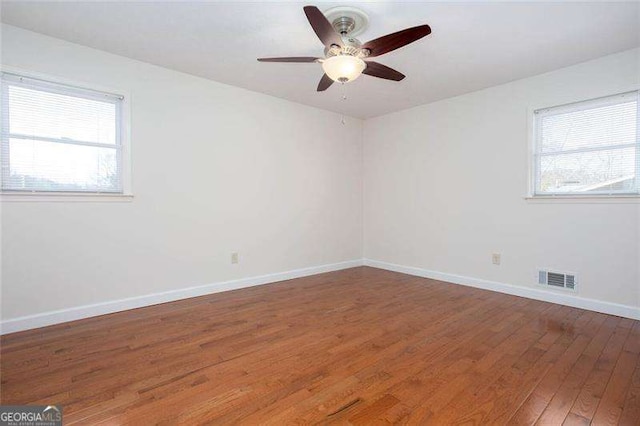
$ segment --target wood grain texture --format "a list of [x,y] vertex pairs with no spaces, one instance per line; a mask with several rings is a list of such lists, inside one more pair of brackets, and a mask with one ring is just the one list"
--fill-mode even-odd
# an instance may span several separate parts
[[358,424],[510,424],[570,425],[603,424],[640,425],[640,322],[627,319],[365,267],[184,300],[3,336],[1,340],[1,404],[62,404],[66,424]]

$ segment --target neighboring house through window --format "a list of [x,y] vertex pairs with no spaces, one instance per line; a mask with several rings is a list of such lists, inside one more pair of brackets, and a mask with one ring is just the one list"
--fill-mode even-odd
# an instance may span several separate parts
[[638,195],[640,191],[640,142],[638,133],[639,119],[638,92],[634,91],[616,95],[534,111],[534,160],[533,196],[584,195],[605,196],[626,195]]

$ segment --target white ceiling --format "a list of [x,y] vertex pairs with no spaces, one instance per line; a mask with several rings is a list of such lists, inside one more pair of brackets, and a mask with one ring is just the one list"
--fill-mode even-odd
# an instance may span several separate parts
[[[342,88],[337,84],[322,94],[315,91],[322,72],[320,64],[286,64],[258,63],[255,58],[269,56],[321,56],[323,47],[308,24],[301,6],[310,3],[284,2],[50,2],[12,2],[2,1],[2,22],[139,60],[305,104],[363,118],[372,117],[545,72],[640,45],[640,3],[588,2],[438,2],[314,2],[321,10],[340,5],[358,6],[370,16],[370,28],[358,37],[362,42],[408,27],[426,23],[432,27],[432,35],[406,47],[378,58],[378,61],[405,73],[408,77],[400,83],[364,76]],[[341,100],[344,90],[348,100]]]

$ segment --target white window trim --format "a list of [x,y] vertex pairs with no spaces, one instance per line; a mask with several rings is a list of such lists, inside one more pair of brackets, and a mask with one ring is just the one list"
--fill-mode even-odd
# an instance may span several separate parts
[[[527,188],[523,199],[528,202],[545,204],[550,203],[591,204],[603,204],[612,203],[635,204],[640,203],[640,194],[595,194],[591,195],[577,194],[545,194],[539,195],[535,194],[536,180],[536,128],[535,111],[557,106],[567,105],[629,92],[640,91],[640,84],[634,84],[606,91],[597,91],[580,98],[574,97],[554,98],[538,104],[530,105],[527,110]],[[640,135],[640,116],[638,122],[638,135]]]
[[611,195],[589,196],[579,195],[543,196],[539,195],[537,196],[527,196],[523,197],[526,202],[531,203],[547,204],[551,203],[570,204],[640,204],[640,196],[636,195]]
[[133,200],[133,194],[131,170],[130,124],[131,118],[130,104],[131,100],[130,94],[124,90],[106,87],[86,82],[68,79],[14,67],[2,65],[0,71],[46,81],[56,84],[66,85],[86,90],[117,94],[123,97],[121,104],[121,141],[121,165],[122,193],[84,192],[70,192],[36,191],[27,192],[13,191],[0,191],[0,202],[129,202]]

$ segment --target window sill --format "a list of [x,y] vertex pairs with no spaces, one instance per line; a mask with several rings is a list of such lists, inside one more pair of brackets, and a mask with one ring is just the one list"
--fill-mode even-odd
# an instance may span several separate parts
[[0,200],[3,202],[130,202],[134,199],[132,194],[87,193],[54,193],[32,192],[5,192],[0,194]]
[[579,204],[640,204],[640,195],[606,195],[596,196],[592,195],[588,196],[584,195],[556,195],[552,196],[528,196],[524,197],[525,201],[532,203],[556,203]]

